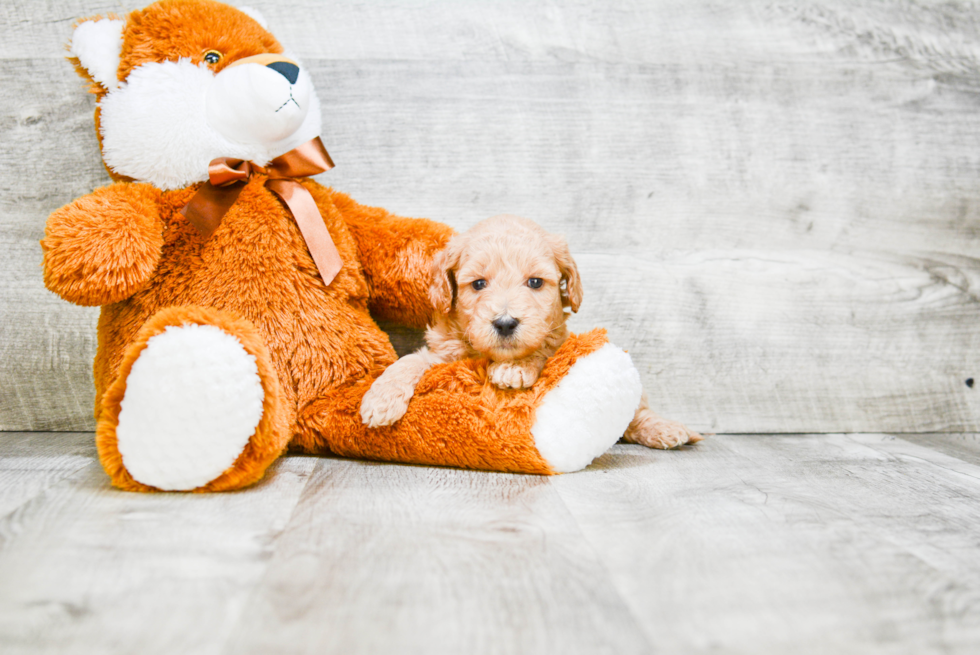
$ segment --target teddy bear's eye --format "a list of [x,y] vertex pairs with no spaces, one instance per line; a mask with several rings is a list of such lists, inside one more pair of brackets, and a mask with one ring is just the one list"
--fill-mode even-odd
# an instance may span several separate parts
[[213,65],[219,62],[222,56],[221,53],[215,50],[207,50],[203,56],[203,60],[209,64]]
[[472,288],[476,291],[480,291],[486,288],[488,282],[484,279],[478,279],[471,283]]
[[539,278],[532,277],[527,280],[527,286],[533,289],[537,289],[541,287],[543,283],[543,279]]

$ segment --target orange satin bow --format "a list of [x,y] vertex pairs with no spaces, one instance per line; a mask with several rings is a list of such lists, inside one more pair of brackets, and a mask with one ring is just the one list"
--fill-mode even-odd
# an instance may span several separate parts
[[342,267],[342,261],[311,195],[295,178],[311,176],[328,170],[335,166],[318,136],[294,149],[274,159],[265,168],[248,161],[221,157],[211,161],[209,167],[209,181],[204,183],[181,212],[202,235],[208,237],[216,230],[225,214],[234,204],[245,185],[237,182],[246,182],[255,173],[269,176],[265,186],[279,196],[293,214],[325,285],[329,285]]

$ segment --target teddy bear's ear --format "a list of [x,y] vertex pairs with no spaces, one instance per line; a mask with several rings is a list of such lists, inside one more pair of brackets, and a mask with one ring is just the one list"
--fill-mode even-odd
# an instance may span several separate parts
[[239,7],[238,10],[247,15],[258,23],[262,27],[268,31],[268,24],[261,12],[256,9],[249,7]]
[[120,53],[122,48],[124,20],[113,18],[94,17],[82,21],[75,27],[69,47],[72,59],[76,59],[80,74],[85,73],[94,81],[109,91],[118,87],[117,73],[120,62]]

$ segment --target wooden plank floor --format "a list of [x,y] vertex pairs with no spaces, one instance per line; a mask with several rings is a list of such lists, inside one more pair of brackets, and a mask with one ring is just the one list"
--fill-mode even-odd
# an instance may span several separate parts
[[302,457],[283,458],[264,483],[243,492],[219,495],[131,494],[112,490],[98,464],[90,433],[1,433],[0,438],[0,649],[2,653],[811,653],[976,653],[980,648],[980,440],[976,434],[922,435],[843,434],[786,436],[719,435],[691,448],[666,453],[620,444],[582,473],[546,478]]

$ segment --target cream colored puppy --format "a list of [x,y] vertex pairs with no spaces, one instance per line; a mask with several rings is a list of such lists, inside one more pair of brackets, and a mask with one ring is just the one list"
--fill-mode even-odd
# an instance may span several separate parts
[[[404,357],[384,371],[363,398],[361,408],[362,422],[371,427],[390,425],[402,417],[419,381],[432,365],[464,358],[486,357],[491,360],[488,371],[491,382],[501,388],[521,389],[533,386],[546,362],[568,338],[566,307],[576,313],[584,296],[578,271],[564,238],[548,233],[530,220],[503,214],[483,221],[465,233],[455,236],[433,262],[430,296],[437,313],[425,333],[426,347]],[[625,440],[657,448],[668,448],[701,440],[700,435],[675,422],[665,420],[650,411],[645,391],[638,410],[625,435]]]

